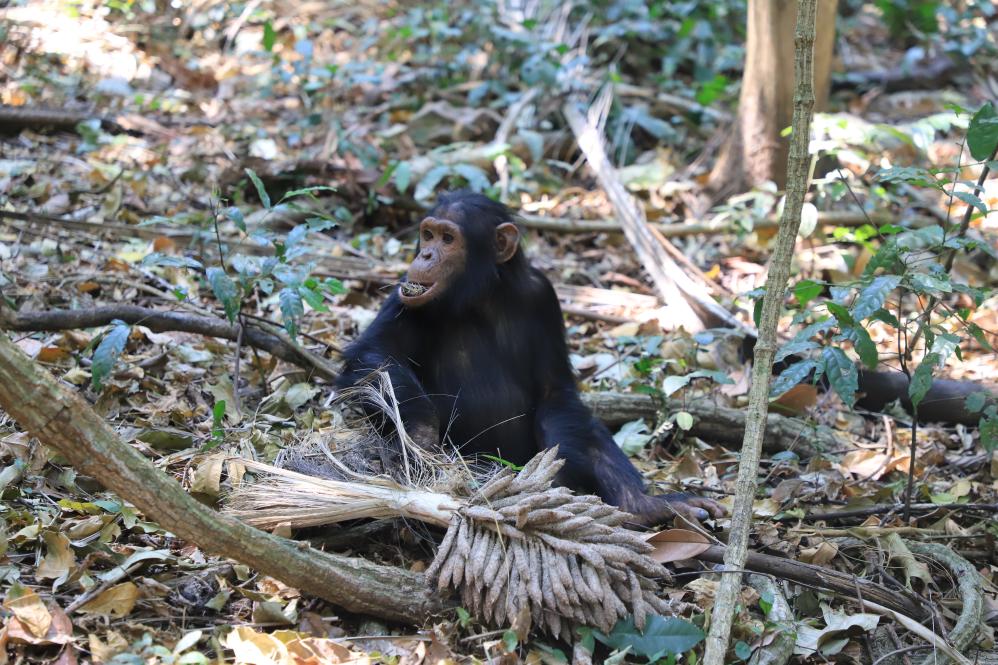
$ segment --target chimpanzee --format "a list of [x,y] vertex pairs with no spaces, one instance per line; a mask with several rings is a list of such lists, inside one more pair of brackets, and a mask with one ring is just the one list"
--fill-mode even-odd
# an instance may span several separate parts
[[438,450],[444,436],[465,455],[491,454],[521,465],[541,449],[557,444],[566,463],[557,481],[577,491],[590,492],[635,515],[640,524],[657,524],[676,513],[698,519],[723,514],[723,509],[711,500],[685,495],[648,496],[641,475],[579,398],[567,350],[562,313],[552,285],[539,270],[530,265],[519,246],[519,231],[506,207],[480,194],[461,191],[443,195],[419,227],[419,249],[405,278],[384,303],[372,325],[345,351],[345,369],[337,384],[342,388],[357,384],[373,370],[384,369],[390,374],[405,427],[417,444]]

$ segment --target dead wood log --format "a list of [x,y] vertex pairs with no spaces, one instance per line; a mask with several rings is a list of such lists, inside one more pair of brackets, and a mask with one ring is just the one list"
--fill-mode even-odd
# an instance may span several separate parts
[[832,87],[836,90],[851,88],[861,89],[880,88],[887,92],[895,92],[911,90],[939,90],[960,71],[957,62],[947,54],[915,63],[907,63],[894,69],[853,72],[846,73],[841,79],[834,81]]
[[[745,413],[741,410],[725,407],[708,400],[685,402],[670,399],[664,402],[649,395],[605,392],[582,393],[582,400],[593,412],[595,416],[611,427],[640,418],[656,419],[663,411],[669,413],[682,410],[694,415],[694,424],[690,433],[709,442],[738,447],[743,439],[745,423]],[[772,453],[791,449],[803,458],[808,458],[826,451],[841,450],[848,447],[833,431],[812,425],[800,419],[769,413],[766,420],[764,450]]]
[[83,399],[36,365],[4,335],[0,333],[0,405],[23,429],[46,445],[60,452],[78,471],[89,476],[134,505],[148,517],[181,538],[208,551],[242,562],[261,572],[351,611],[418,625],[448,607],[431,592],[423,576],[398,568],[374,564],[362,559],[321,552],[253,528],[233,518],[215,512],[195,500],[131,446],[124,443]]
[[[912,593],[896,592],[870,580],[820,566],[749,551],[745,564],[746,569],[753,572],[771,575],[779,579],[789,580],[816,588],[831,590],[845,597],[856,597],[875,602],[916,620],[925,621],[930,615],[923,606],[920,598]],[[723,563],[726,547],[714,545],[695,557],[702,561],[713,563]]]

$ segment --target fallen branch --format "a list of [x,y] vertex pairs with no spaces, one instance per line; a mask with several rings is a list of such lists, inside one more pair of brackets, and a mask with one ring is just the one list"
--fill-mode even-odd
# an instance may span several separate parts
[[103,130],[113,133],[123,133],[161,135],[168,135],[172,133],[163,125],[214,125],[215,123],[200,119],[161,117],[154,118],[136,114],[125,114],[110,116],[83,109],[73,110],[23,106],[15,106],[0,104],[0,131],[17,131],[28,128],[38,131],[49,129],[75,132],[79,123],[94,119],[100,121]]
[[[830,590],[846,598],[860,598],[873,601],[883,606],[920,621],[928,620],[929,614],[921,604],[921,599],[915,595],[898,592],[865,578],[859,577],[821,566],[753,552],[748,552],[742,568],[752,572],[771,575],[778,579],[788,580],[815,588]],[[696,556],[699,560],[711,563],[723,563],[727,547],[714,545]]]
[[[985,582],[972,564],[951,550],[948,545],[907,541],[906,546],[915,554],[932,559],[949,570],[952,578],[957,581],[962,603],[962,610],[956,623],[948,633],[948,639],[956,651],[962,651],[971,646],[979,631],[984,612],[984,594]],[[923,660],[923,665],[944,664],[944,659],[929,657]]]
[[[158,333],[174,331],[193,333],[233,341],[239,340],[239,326],[231,325],[222,319],[175,311],[163,311],[132,305],[118,305],[76,310],[52,310],[41,312],[14,312],[0,302],[0,328],[19,332],[52,331],[92,328],[107,325],[116,320],[132,325],[142,325]],[[310,370],[325,379],[334,381],[337,371],[331,362],[300,347],[281,331],[264,329],[260,323],[248,322],[243,328],[243,343],[286,361]]]
[[678,321],[690,331],[702,330],[705,326],[725,325],[736,329],[749,331],[748,327],[713,299],[705,287],[690,278],[667,253],[648,227],[643,212],[621,183],[607,157],[597,122],[592,118],[587,119],[570,101],[563,106],[563,112],[589,164],[619,217],[623,231],[645,269],[649,272],[660,296],[674,310]]
[[[520,213],[517,218],[524,227],[555,233],[623,233],[623,226],[615,220],[584,220]],[[740,234],[744,232],[744,227],[738,223],[721,219],[677,219],[670,223],[647,223],[666,238],[708,235]],[[871,224],[877,226],[897,223],[899,215],[887,211],[865,214],[849,211],[820,211],[818,215],[818,225],[824,227],[855,227]],[[779,219],[773,216],[753,222],[753,229],[770,229],[778,227]],[[920,216],[909,220],[914,228],[935,224],[934,218]]]
[[350,611],[418,625],[448,607],[431,592],[424,576],[393,567],[377,565],[361,559],[317,551],[250,527],[231,517],[218,514],[190,497],[179,485],[157,469],[134,448],[124,443],[85,401],[31,361],[6,335],[0,335],[0,405],[21,427],[44,444],[60,452],[80,473],[88,475],[138,508],[144,515],[183,539],[213,553],[232,558],[296,588],[304,589]]
[[911,90],[938,90],[960,70],[956,61],[947,54],[930,59],[925,59],[918,62],[908,63],[894,69],[850,72],[833,82],[833,89],[838,90],[850,88],[868,89],[879,88],[886,92],[893,92]]

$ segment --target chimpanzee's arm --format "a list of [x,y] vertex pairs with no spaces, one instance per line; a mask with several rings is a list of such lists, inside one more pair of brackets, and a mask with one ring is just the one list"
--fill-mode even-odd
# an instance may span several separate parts
[[549,282],[542,277],[544,284],[537,294],[538,302],[534,310],[537,322],[542,328],[534,331],[536,378],[541,399],[536,414],[536,428],[543,448],[559,445],[559,456],[566,460],[558,481],[576,490],[596,493],[605,501],[635,515],[641,523],[651,524],[660,523],[678,513],[694,519],[705,519],[709,513],[722,514],[722,509],[711,501],[685,495],[650,496],[646,494],[642,476],[615,442],[606,427],[594,418],[588,408],[581,402],[568,356],[562,316],[555,292]]
[[[408,433],[419,446],[434,447],[439,444],[439,425],[437,413],[409,361],[410,354],[408,348],[418,337],[409,319],[402,315],[402,307],[396,294],[392,294],[382,307],[375,320],[344,352],[344,369],[337,381],[337,387],[341,389],[356,386],[373,372],[379,370],[386,371],[390,377],[402,419]],[[365,404],[365,409],[372,415],[376,415],[377,409],[373,404]]]

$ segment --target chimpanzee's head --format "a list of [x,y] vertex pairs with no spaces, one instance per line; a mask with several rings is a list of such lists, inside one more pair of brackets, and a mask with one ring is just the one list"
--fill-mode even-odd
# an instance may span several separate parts
[[507,208],[483,195],[466,191],[460,191],[442,195],[435,206],[420,224],[418,250],[405,279],[399,286],[399,296],[403,306],[417,308],[432,303],[447,303],[463,305],[473,301],[498,279],[503,270],[518,269],[525,262],[519,249],[519,232]]

